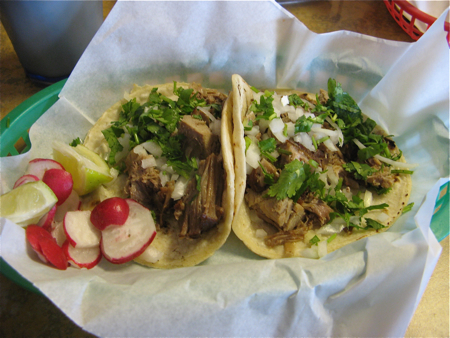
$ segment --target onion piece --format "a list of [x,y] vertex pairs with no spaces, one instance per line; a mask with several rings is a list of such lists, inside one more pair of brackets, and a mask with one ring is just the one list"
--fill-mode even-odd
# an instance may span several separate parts
[[327,255],[328,251],[327,250],[327,240],[322,240],[317,244],[318,248],[318,254],[319,258],[321,258]]
[[216,121],[216,119],[213,114],[211,114],[208,107],[197,107],[197,109],[202,111],[202,112],[209,117],[212,122]]

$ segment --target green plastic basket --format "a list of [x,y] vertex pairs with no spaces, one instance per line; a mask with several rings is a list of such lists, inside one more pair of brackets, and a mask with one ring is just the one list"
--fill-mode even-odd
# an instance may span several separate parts
[[[58,100],[58,96],[67,79],[65,79],[50,86],[37,93],[19,105],[0,121],[0,153],[1,157],[16,155],[23,153],[29,150],[31,146],[28,132],[33,123],[53,105]],[[30,291],[40,294],[40,291],[34,287],[31,283],[20,275],[12,268],[0,257],[0,272],[5,276],[12,280],[19,285]]]

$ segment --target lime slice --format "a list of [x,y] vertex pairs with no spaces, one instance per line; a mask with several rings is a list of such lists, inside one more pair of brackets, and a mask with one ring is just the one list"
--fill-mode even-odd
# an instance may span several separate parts
[[37,223],[41,217],[45,214],[55,205],[58,200],[56,196],[50,188],[43,181],[36,181],[24,184],[14,189],[0,197],[0,216],[4,217],[17,224],[23,226]]
[[107,164],[99,155],[82,145],[78,145],[75,147],[54,140],[53,145],[53,159],[62,164],[66,171],[72,174],[74,185],[73,189],[81,196],[86,194],[94,190],[102,184],[110,182],[113,178],[110,172],[110,168]]

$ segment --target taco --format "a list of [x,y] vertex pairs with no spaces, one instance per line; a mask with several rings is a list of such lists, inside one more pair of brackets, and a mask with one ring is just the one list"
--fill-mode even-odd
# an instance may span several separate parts
[[102,200],[115,196],[134,199],[152,211],[158,233],[147,250],[134,261],[141,264],[164,269],[197,265],[208,258],[223,245],[231,231],[231,224],[233,213],[234,185],[233,160],[229,130],[222,122],[229,121],[228,115],[232,114],[231,101],[227,100],[227,96],[216,90],[204,88],[194,83],[174,83],[154,86],[135,86],[129,94],[106,111],[87,134],[83,145],[98,154],[120,173],[114,181],[101,187],[84,197],[82,209],[91,209]]
[[233,127],[233,140],[235,160],[235,215],[231,228],[252,252],[267,258],[300,257],[317,258],[357,240],[387,230],[402,213],[408,202],[411,189],[410,165],[405,163],[405,159],[393,140],[372,120],[363,114],[354,100],[332,78],[328,82],[328,92],[322,90],[317,95],[293,90],[261,91],[249,86],[242,77],[234,74],[232,81],[234,98]]

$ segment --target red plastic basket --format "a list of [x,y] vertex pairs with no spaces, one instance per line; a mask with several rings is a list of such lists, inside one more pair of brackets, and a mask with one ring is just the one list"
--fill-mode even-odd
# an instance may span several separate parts
[[[436,20],[436,18],[420,10],[414,6],[409,2],[405,0],[384,0],[385,5],[392,16],[395,20],[409,36],[415,40],[417,40],[422,36],[424,32],[417,28],[417,23],[422,23],[426,25],[426,31]],[[449,22],[445,22],[444,28],[447,32],[447,40],[450,46],[449,26]]]

